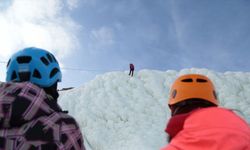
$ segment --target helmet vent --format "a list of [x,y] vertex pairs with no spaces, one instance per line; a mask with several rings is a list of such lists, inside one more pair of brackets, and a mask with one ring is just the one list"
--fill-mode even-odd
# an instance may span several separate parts
[[55,75],[56,75],[57,72],[58,74],[59,70],[58,68],[54,68],[51,72],[50,74],[50,78],[51,78]]
[[11,76],[11,80],[13,80],[17,78],[17,75],[15,71],[13,71]]
[[177,94],[177,90],[174,90],[172,93],[172,98],[175,98]]
[[217,98],[217,94],[214,90],[213,93],[214,96],[216,100]]
[[37,78],[40,79],[42,78],[40,72],[36,69],[35,69],[32,76]]
[[9,65],[11,60],[10,58],[7,64],[7,68]]
[[56,59],[52,54],[51,56],[56,63],[58,63]]
[[193,82],[193,79],[189,78],[187,79],[180,80],[183,82]]
[[31,61],[32,57],[28,56],[19,56],[18,58],[17,56],[17,61],[19,64],[28,63]]
[[50,62],[53,62],[53,60],[51,56],[52,55],[47,54],[46,55]]
[[20,72],[18,73],[20,80],[21,81],[29,81],[30,79],[30,72]]
[[44,57],[41,57],[40,59],[47,67],[49,65],[49,61]]
[[199,82],[203,82],[203,83],[208,81],[204,79],[199,79],[199,78],[195,81]]

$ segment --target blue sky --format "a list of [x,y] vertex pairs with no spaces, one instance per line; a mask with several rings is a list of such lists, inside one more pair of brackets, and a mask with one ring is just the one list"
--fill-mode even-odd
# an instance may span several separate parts
[[[250,23],[250,1],[246,0],[208,0],[204,1],[194,0],[121,0],[64,0],[60,1],[52,0],[39,0],[35,1],[29,0],[2,0],[0,6],[0,38],[5,44],[1,47],[1,61],[6,61],[11,54],[21,48],[29,46],[35,46],[48,49],[54,53],[58,58],[63,69],[63,83],[59,86],[79,86],[88,81],[94,78],[96,74],[101,74],[112,71],[123,71],[128,70],[128,65],[130,62],[134,63],[137,71],[141,69],[174,70],[179,70],[185,68],[206,68],[221,72],[230,71],[240,71],[249,72],[250,68]],[[1,80],[4,81],[4,64],[1,64]],[[71,68],[77,70],[69,70]]]

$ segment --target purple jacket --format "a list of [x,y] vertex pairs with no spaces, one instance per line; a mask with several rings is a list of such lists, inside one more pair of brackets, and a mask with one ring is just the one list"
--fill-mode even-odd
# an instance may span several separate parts
[[44,90],[28,82],[24,82],[22,83],[1,83],[0,86],[0,150],[85,150],[83,143],[82,135],[78,125],[74,118],[70,116],[61,109],[55,100],[45,93]]
[[130,70],[134,70],[134,65],[132,64],[130,64]]

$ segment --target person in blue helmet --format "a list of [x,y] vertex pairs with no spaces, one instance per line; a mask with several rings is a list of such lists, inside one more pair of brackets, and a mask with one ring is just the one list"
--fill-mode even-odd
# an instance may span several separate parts
[[30,47],[21,50],[14,54],[8,61],[7,66],[6,82],[0,84],[0,150],[14,150],[18,149],[23,150],[85,150],[83,137],[79,127],[75,119],[67,114],[67,111],[63,111],[56,101],[59,95],[57,89],[57,85],[61,80],[62,76],[59,65],[54,55],[46,50],[34,47]]

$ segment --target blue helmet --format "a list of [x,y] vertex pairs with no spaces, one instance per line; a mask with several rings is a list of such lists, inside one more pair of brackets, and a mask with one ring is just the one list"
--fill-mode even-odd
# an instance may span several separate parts
[[7,66],[7,70],[6,81],[11,81],[18,82],[29,81],[41,87],[49,87],[56,83],[61,81],[62,76],[59,65],[57,61],[53,55],[49,52],[43,49],[33,47],[29,47],[19,51],[12,56],[8,62]]

